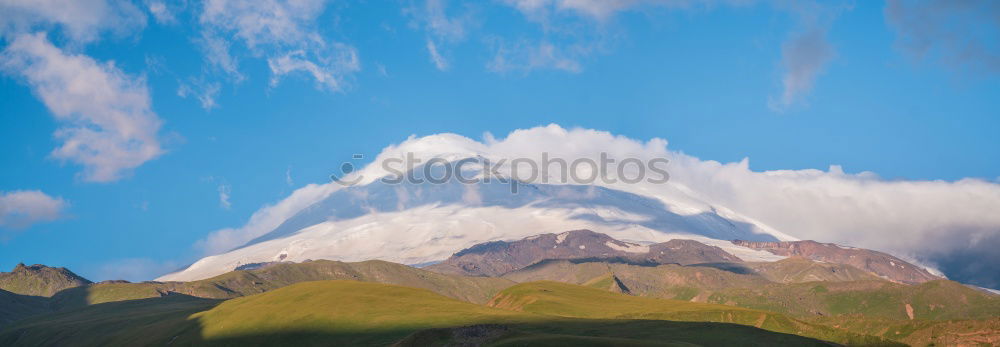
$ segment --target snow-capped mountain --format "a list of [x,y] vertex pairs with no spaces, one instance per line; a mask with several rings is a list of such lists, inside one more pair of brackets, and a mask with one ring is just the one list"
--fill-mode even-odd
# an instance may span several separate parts
[[[993,233],[1000,222],[995,213],[996,184],[972,180],[953,182],[888,181],[869,173],[847,174],[834,165],[827,171],[809,169],[801,170],[750,171],[748,160],[730,163],[703,160],[667,149],[665,139],[642,142],[600,131],[549,126],[513,131],[500,141],[487,134],[481,142],[450,133],[411,138],[385,149],[364,168],[339,177],[339,182],[303,186],[281,201],[258,210],[243,227],[218,230],[196,244],[207,256],[179,272],[161,276],[159,280],[193,280],[220,274],[242,266],[277,261],[300,261],[308,259],[356,260],[379,259],[409,264],[423,264],[444,260],[457,251],[482,242],[519,239],[538,234],[587,229],[632,243],[656,243],[676,239],[693,239],[749,261],[767,261],[782,257],[769,251],[734,245],[730,240],[767,241],[817,240],[887,252],[920,266],[953,250],[972,247],[983,256],[993,257],[982,243],[967,243]],[[575,164],[578,160],[647,163],[667,159],[668,182],[645,180],[626,182],[624,177],[637,177],[637,164],[612,167],[595,180],[565,180],[558,164],[551,170],[513,165],[515,158],[545,166],[547,157]],[[440,184],[412,182],[390,183],[382,179],[395,176],[401,167],[410,167],[419,179],[427,167],[432,177],[441,177],[441,166],[385,166],[389,161],[426,164],[431,160],[458,163],[467,160],[496,163],[495,167],[472,165],[460,167],[464,178],[475,178],[474,183],[460,183],[455,177]],[[593,177],[597,168],[569,164],[570,177]],[[516,188],[502,180],[485,181],[484,177],[518,178]],[[959,238],[942,231],[966,233]]]
[[[326,185],[327,192],[268,231],[227,252],[203,258],[182,271],[162,276],[158,280],[190,281],[218,275],[248,264],[279,261],[297,262],[309,259],[325,259],[351,261],[378,259],[409,264],[420,264],[441,261],[458,251],[483,242],[518,239],[544,233],[559,233],[567,230],[586,229],[609,235],[617,239],[643,243],[664,242],[673,239],[694,239],[723,248],[746,260],[772,260],[781,258],[767,252],[736,246],[726,240],[779,241],[796,239],[725,208],[705,203],[685,191],[685,187],[669,183],[643,183],[635,184],[597,182],[588,185],[572,184],[518,183],[514,194],[511,184],[497,181],[466,183],[453,179],[442,184],[407,182],[392,184],[379,179],[389,174],[378,164],[388,158],[400,158],[405,153],[416,153],[423,158],[441,158],[453,163],[460,160],[491,158],[496,162],[510,154],[489,152],[475,146],[478,142],[451,135],[438,135],[405,142],[402,146],[388,148],[368,167],[343,178],[359,182],[352,186]],[[521,177],[508,165],[499,170],[507,177]],[[482,177],[483,171],[471,167],[466,177]],[[432,176],[441,177],[440,172],[431,170]],[[423,172],[419,165],[412,172]]]

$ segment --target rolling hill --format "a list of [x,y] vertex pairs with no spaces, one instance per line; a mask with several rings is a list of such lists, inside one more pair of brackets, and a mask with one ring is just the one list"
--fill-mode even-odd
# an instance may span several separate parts
[[[860,314],[866,317],[907,320],[911,318],[920,319],[976,319],[1000,316],[1000,296],[982,292],[952,281],[940,280],[914,285],[910,285],[869,278],[851,281],[837,281],[833,280],[783,283],[771,281],[769,277],[785,277],[774,270],[768,275],[742,272],[743,264],[736,270],[716,264],[690,266],[670,265],[647,266],[590,260],[555,260],[542,262],[508,274],[503,277],[518,282],[548,280],[583,285],[612,274],[632,295],[721,304],[785,313],[797,317],[831,316]],[[796,264],[788,274],[800,274],[801,264]],[[830,264],[820,264],[818,272]],[[777,269],[785,269],[784,265],[778,263]]]
[[[778,333],[743,325],[708,322],[678,322],[659,319],[645,319],[598,317],[586,318],[504,309],[463,302],[422,289],[383,284],[352,281],[316,281],[296,284],[268,292],[221,302],[178,295],[149,299],[99,304],[28,320],[0,333],[0,344],[13,346],[28,345],[60,345],[71,341],[76,345],[261,345],[381,345],[424,346],[477,342],[484,345],[518,345],[529,343],[588,345],[710,345],[729,344],[826,346],[825,342],[795,335]],[[601,291],[581,287],[589,295],[600,295]],[[565,301],[583,305],[574,297]]]

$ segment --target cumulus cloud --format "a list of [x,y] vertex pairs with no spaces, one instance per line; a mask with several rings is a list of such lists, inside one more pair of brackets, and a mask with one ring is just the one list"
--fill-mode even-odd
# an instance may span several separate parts
[[117,34],[125,34],[131,30],[145,26],[146,15],[130,2],[122,0],[86,0],[70,1],[48,0],[0,0],[0,32],[9,37],[31,32],[41,29],[48,29],[56,27],[63,29],[65,35],[75,41],[84,43],[96,40],[102,31],[110,31]]
[[54,136],[63,144],[51,153],[51,157],[84,165],[82,177],[86,181],[105,182],[118,180],[135,168],[163,153],[157,135],[162,122],[152,110],[148,89],[144,80],[127,75],[116,67],[113,62],[100,63],[87,56],[67,53],[50,43],[44,33],[20,35],[7,46],[0,56],[0,68],[8,74],[22,77],[61,124]]
[[1000,71],[1000,47],[997,43],[1000,37],[1000,2],[992,1],[953,1],[943,0],[907,1],[889,0],[884,10],[886,21],[897,32],[897,45],[905,52],[916,59],[938,60],[951,66],[995,73]]
[[34,224],[56,220],[62,217],[63,211],[69,204],[61,198],[52,197],[40,191],[34,190],[24,190],[20,191],[0,192],[0,228],[19,229],[25,228]]
[[236,61],[231,54],[229,41],[220,41],[222,36],[233,35],[254,55],[265,56],[272,73],[271,84],[276,84],[285,75],[299,71],[314,78],[322,88],[337,91],[342,91],[349,76],[360,69],[356,49],[347,44],[326,40],[316,29],[316,18],[325,11],[327,0],[286,1],[280,0],[247,1],[231,0],[207,0],[199,19],[204,26],[202,41],[208,62],[233,76],[239,76]]

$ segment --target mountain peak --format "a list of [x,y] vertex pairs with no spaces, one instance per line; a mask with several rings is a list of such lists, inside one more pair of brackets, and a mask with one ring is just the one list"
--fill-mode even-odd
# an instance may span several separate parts
[[92,282],[67,269],[60,267],[51,267],[40,264],[36,264],[28,266],[22,263],[18,263],[11,272],[0,272],[0,288],[7,291],[17,294],[35,296],[42,296],[49,297],[64,289],[85,285]]

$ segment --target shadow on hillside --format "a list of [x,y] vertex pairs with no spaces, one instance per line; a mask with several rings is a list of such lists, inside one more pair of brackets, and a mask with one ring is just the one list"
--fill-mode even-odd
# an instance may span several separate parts
[[[199,298],[180,294],[172,294],[161,297],[111,302],[67,309],[25,318],[0,331],[0,346],[93,346],[116,345],[164,345],[176,336],[184,335],[199,334],[201,329],[197,321],[189,320],[190,315],[214,308],[221,300]],[[87,296],[73,295],[71,302]]]
[[[629,319],[588,319],[532,316],[516,318],[470,318],[470,322],[491,324],[441,328],[430,322],[388,327],[366,320],[350,326],[327,324],[314,320],[307,324],[295,326],[296,322],[286,322],[276,325],[279,331],[268,331],[263,327],[257,327],[248,334],[222,324],[207,326],[201,315],[217,306],[223,300],[205,299],[179,294],[173,294],[162,297],[97,304],[26,319],[0,332],[0,346],[69,345],[80,346],[131,345],[188,346],[275,346],[386,345],[411,346],[500,344],[505,345],[666,345],[675,344],[766,346],[799,345],[829,346],[826,342],[799,336],[774,332],[743,325],[724,323]],[[881,340],[861,341],[863,345],[880,344]],[[268,315],[269,311],[252,314]],[[297,327],[289,330],[289,324]]]
[[38,296],[33,296],[14,293],[0,289],[0,330],[12,323],[25,318],[49,312],[47,298]]
[[830,346],[827,342],[795,335],[773,332],[738,324],[664,321],[658,320],[609,320],[563,319],[553,318],[553,320],[508,324],[483,324],[451,328],[405,329],[370,329],[365,331],[343,332],[322,332],[305,330],[199,339],[190,342],[196,345],[227,346],[356,346],[441,346],[445,345],[474,346],[490,344],[507,345],[621,346],[680,345],[801,346]]
[[707,267],[742,275],[750,275],[758,273],[753,269],[745,265],[737,263],[701,263],[699,264],[692,264],[687,266],[694,267]]

